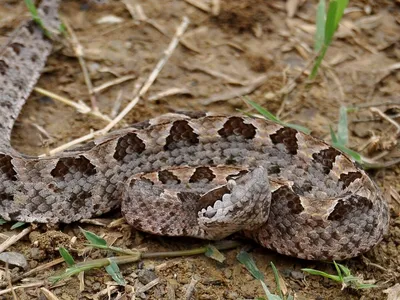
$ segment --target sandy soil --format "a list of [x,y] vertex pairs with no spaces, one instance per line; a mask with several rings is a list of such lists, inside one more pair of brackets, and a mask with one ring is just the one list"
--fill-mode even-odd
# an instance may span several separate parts
[[[399,61],[400,57],[400,3],[396,1],[352,1],[317,79],[311,83],[307,82],[308,69],[302,74],[313,57],[316,1],[298,1],[303,5],[287,8],[285,1],[269,1],[255,0],[233,1],[221,0],[219,13],[205,12],[184,1],[96,1],[66,1],[62,4],[62,14],[74,30],[84,50],[84,55],[94,87],[130,74],[130,80],[112,86],[96,94],[99,110],[109,116],[118,98],[126,105],[162,56],[183,16],[187,16],[191,23],[182,41],[146,95],[119,125],[121,127],[175,110],[196,110],[229,113],[248,108],[239,97],[232,96],[232,92],[240,93],[246,88],[250,98],[285,120],[311,128],[314,136],[329,140],[329,126],[337,124],[340,104],[359,108],[349,115],[350,147],[369,157],[382,156],[379,161],[389,162],[400,157],[395,127],[369,109],[374,106],[398,122],[400,83]],[[224,252],[227,261],[219,263],[204,256],[149,260],[120,267],[130,287],[115,287],[105,270],[93,270],[85,274],[83,291],[79,287],[79,280],[76,276],[53,287],[47,282],[32,288],[17,289],[18,299],[47,299],[40,287],[46,287],[60,299],[108,299],[106,288],[110,287],[111,299],[133,299],[132,286],[136,290],[153,279],[159,278],[158,284],[144,293],[136,295],[137,299],[183,299],[192,278],[197,280],[191,299],[253,299],[264,295],[261,286],[236,259],[239,248]],[[289,291],[299,299],[387,299],[384,291],[399,282],[400,270],[400,167],[395,166],[371,171],[371,175],[382,188],[391,206],[391,220],[390,231],[381,243],[363,256],[343,262],[354,274],[375,282],[380,287],[367,290],[341,290],[341,286],[329,280],[301,273],[300,268],[314,268],[333,273],[332,264],[305,261],[276,254],[249,241],[244,241],[273,292],[275,284],[269,262],[274,261]],[[66,247],[78,261],[108,256],[104,251],[85,249],[85,241],[79,230],[79,226],[103,236],[117,247],[145,248],[149,251],[175,251],[206,245],[202,240],[157,237],[137,232],[124,224],[114,228],[85,224],[31,227],[31,233],[6,250],[22,253],[28,260],[27,271],[13,266],[10,271],[13,277],[59,258],[58,246]],[[34,92],[24,107],[13,132],[13,145],[23,153],[40,154],[102,127],[108,123]],[[72,47],[65,43],[55,46],[38,86],[76,101],[82,100],[90,106],[90,99],[81,69]],[[0,43],[4,43],[9,32],[28,16],[23,1],[2,0],[0,8]],[[37,282],[65,269],[65,264],[61,263],[30,276],[28,282]],[[7,224],[0,227],[0,242],[22,229],[13,229]],[[147,19],[129,14],[128,5],[139,4]],[[0,289],[6,289],[5,267],[0,265]],[[120,217],[116,211],[100,221],[107,223]],[[116,23],[100,22],[106,15],[118,18]],[[172,88],[180,92],[165,96],[160,94]],[[268,77],[256,88],[254,82],[261,76]],[[0,295],[0,299],[12,299],[12,294]],[[14,286],[25,284],[25,280],[13,282]],[[215,102],[216,94],[227,99]],[[292,8],[294,17],[288,16]]]

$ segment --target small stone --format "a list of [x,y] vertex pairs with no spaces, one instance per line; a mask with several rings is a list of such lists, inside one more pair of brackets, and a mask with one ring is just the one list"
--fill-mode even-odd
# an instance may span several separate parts
[[4,253],[0,253],[0,260],[11,265],[18,266],[24,268],[26,268],[28,264],[27,265],[27,261],[23,255],[17,252],[2,252]]
[[30,249],[30,254],[31,258],[35,260],[39,260],[39,261],[44,259],[46,256],[45,251],[42,250],[38,248],[35,247]]
[[290,275],[293,279],[299,280],[303,280],[304,278],[304,273],[302,272],[296,271],[292,271],[291,270]]
[[139,270],[138,275],[138,279],[141,283],[145,285],[157,278],[157,276],[153,271],[146,269],[141,269],[143,270]]

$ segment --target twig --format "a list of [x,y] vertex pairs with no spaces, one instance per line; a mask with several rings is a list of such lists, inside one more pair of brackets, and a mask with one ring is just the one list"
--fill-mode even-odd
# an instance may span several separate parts
[[375,107],[372,107],[368,109],[371,110],[369,111],[376,113],[384,119],[386,120],[394,126],[396,127],[397,131],[396,130],[396,135],[399,135],[400,133],[400,125],[395,121],[391,118],[385,114],[379,109]]
[[185,298],[186,300],[190,300],[192,297],[195,290],[195,286],[198,282],[198,280],[193,277],[192,276],[190,284],[188,286],[185,294]]
[[73,107],[79,112],[83,114],[89,114],[93,116],[109,122],[110,118],[104,115],[99,112],[96,112],[92,110],[84,103],[83,102],[77,103],[54,93],[38,87],[34,87],[34,91],[45,96],[49,97],[53,99],[61,102],[65,104]]
[[63,151],[71,147],[89,140],[101,135],[102,134],[100,130],[96,131],[93,131],[90,133],[77,139],[73,140],[72,141],[62,145],[49,151],[45,154],[39,155],[39,158],[42,158],[50,155],[50,156],[62,151]]
[[59,298],[53,293],[49,290],[43,287],[39,289],[41,290],[41,291],[46,298],[46,299],[51,300],[59,300]]
[[86,65],[85,61],[83,58],[83,48],[73,30],[65,18],[61,18],[61,19],[65,26],[70,36],[70,40],[76,56],[77,57],[81,67],[85,81],[92,106],[92,110],[95,112],[99,111],[96,100],[95,95],[93,91],[93,86]]
[[186,0],[184,1],[190,4],[203,11],[209,13],[211,9],[209,5],[207,5],[205,1],[199,0]]
[[111,112],[110,115],[113,118],[115,118],[119,111],[121,106],[123,97],[123,92],[121,88],[118,93],[117,97],[115,101]]
[[140,294],[145,292],[152,288],[160,282],[160,278],[157,278],[153,280],[148,283],[142,287],[137,289],[135,293],[136,295],[140,295]]
[[108,287],[104,289],[95,294],[94,294],[92,299],[96,300],[103,299],[105,299],[101,297],[112,294],[110,293],[118,289],[118,286],[106,286]]
[[189,20],[187,17],[183,17],[183,21],[182,22],[177,29],[175,34],[168,47],[165,51],[163,56],[157,64],[155,68],[150,75],[140,90],[137,96],[133,99],[131,101],[117,117],[115,118],[103,129],[100,131],[104,134],[110,130],[128,114],[131,109],[136,105],[139,100],[148,90],[153,83],[164,66],[172,54],[174,50],[178,44],[180,38],[188,26],[189,24]]
[[136,76],[134,75],[126,75],[112,80],[105,83],[97,87],[94,87],[92,91],[94,93],[98,93],[112,86],[117,85],[126,81],[131,80],[136,78]]
[[213,16],[215,16],[219,15],[221,8],[220,0],[211,0],[211,11]]
[[151,101],[155,101],[163,98],[166,97],[179,94],[191,94],[189,90],[186,88],[182,88],[174,87],[163,91],[159,92],[148,97],[148,100]]
[[46,284],[48,282],[44,281],[40,281],[36,282],[25,284],[19,286],[15,286],[12,288],[5,289],[0,291],[0,295],[3,295],[13,291],[17,289],[22,289],[34,287],[42,286]]
[[15,243],[19,240],[26,235],[31,232],[32,228],[32,226],[30,226],[26,228],[19,233],[10,237],[9,239],[0,244],[0,253],[1,253],[9,247]]
[[18,298],[16,294],[12,284],[10,271],[9,268],[9,264],[10,263],[6,262],[6,274],[7,280],[9,287],[10,291],[11,290],[13,297],[14,300],[18,300]]

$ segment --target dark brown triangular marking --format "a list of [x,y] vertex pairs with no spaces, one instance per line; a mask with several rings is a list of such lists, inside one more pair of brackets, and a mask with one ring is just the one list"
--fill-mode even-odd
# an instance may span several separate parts
[[112,156],[118,161],[120,161],[124,159],[128,154],[135,153],[140,153],[144,151],[146,147],[144,143],[140,138],[139,139],[135,133],[129,133],[119,138],[116,146],[114,155]]
[[283,186],[273,192],[271,200],[272,202],[277,201],[282,202],[283,200],[287,202],[287,206],[292,214],[298,214],[305,210],[304,209],[301,203],[301,201],[298,195],[297,195],[286,186]]
[[271,140],[274,144],[280,144],[278,143],[284,144],[289,154],[296,154],[298,149],[297,139],[296,137],[297,131],[294,129],[286,127],[283,127],[280,129],[275,133],[270,136]]
[[198,167],[192,175],[189,180],[190,184],[191,183],[199,182],[205,179],[209,182],[210,182],[216,177],[212,170],[210,168],[206,167]]
[[158,172],[158,178],[163,184],[172,183],[180,184],[181,182],[181,180],[175,175],[171,172],[167,170],[163,170]]
[[58,178],[63,178],[69,173],[73,174],[79,172],[86,176],[91,176],[96,174],[96,169],[94,165],[90,163],[88,159],[83,156],[79,156],[78,158],[70,157],[60,158],[55,167],[50,173],[53,177]]
[[352,195],[350,198],[344,199],[340,199],[336,205],[333,211],[329,214],[328,220],[338,221],[341,220],[351,220],[349,214],[358,210],[362,210],[366,214],[368,210],[372,209],[372,202],[368,199],[364,197],[356,195]]
[[248,124],[244,123],[243,119],[239,117],[230,117],[225,123],[222,129],[219,130],[218,133],[221,137],[237,136],[241,136],[245,138],[246,139],[253,139],[256,134],[256,129],[252,124]]
[[313,159],[322,165],[325,173],[328,174],[332,168],[337,156],[342,154],[339,151],[332,147],[328,147],[330,148],[319,151],[321,152],[315,153],[312,155]]
[[165,151],[166,150],[173,148],[176,143],[182,141],[189,145],[194,145],[199,143],[198,134],[195,133],[186,120],[178,120],[174,122],[170,130],[170,134],[169,135],[166,139],[166,144],[164,147]]
[[361,172],[357,171],[355,172],[350,172],[346,174],[342,173],[340,176],[339,181],[343,182],[343,189],[347,188],[349,185],[357,179],[362,177],[362,176]]

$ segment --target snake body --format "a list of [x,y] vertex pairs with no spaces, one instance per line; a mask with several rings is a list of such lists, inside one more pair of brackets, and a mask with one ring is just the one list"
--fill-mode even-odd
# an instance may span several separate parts
[[[343,259],[356,256],[368,250],[381,240],[388,227],[389,218],[388,207],[375,183],[344,154],[324,142],[296,130],[264,120],[238,116],[228,116],[199,113],[179,114],[167,114],[114,132],[78,149],[45,158],[29,157],[15,151],[10,145],[11,129],[20,110],[38,78],[51,48],[51,43],[36,24],[31,21],[21,26],[0,51],[0,216],[7,220],[44,223],[73,222],[103,214],[120,206],[127,221],[137,229],[155,234],[173,236],[189,236],[206,239],[221,239],[235,232],[241,232],[264,246],[280,253],[306,259],[319,260]],[[49,23],[57,20],[58,1],[43,0],[39,11]]]

